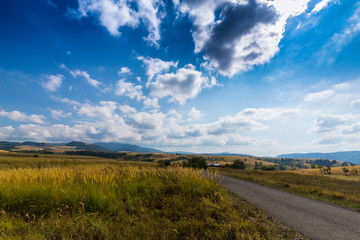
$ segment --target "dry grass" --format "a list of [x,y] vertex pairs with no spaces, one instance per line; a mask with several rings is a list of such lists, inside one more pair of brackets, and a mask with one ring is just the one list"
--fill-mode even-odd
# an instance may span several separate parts
[[203,172],[179,167],[158,168],[153,164],[138,162],[122,162],[113,160],[82,156],[42,155],[35,157],[24,154],[0,154],[0,239],[7,239],[301,239],[300,235],[278,223],[261,211],[239,199],[235,198],[219,185],[219,177],[212,173],[213,179],[206,178]]

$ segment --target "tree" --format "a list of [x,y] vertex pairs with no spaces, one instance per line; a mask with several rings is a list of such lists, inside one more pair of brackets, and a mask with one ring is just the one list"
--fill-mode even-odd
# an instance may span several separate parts
[[314,164],[311,164],[311,168],[314,169],[316,168],[316,164],[312,163]]
[[[317,166],[321,173],[322,175],[323,173],[324,167],[320,164]],[[325,171],[324,172],[325,174]]]
[[349,171],[348,168],[343,167],[342,170],[343,171],[346,176]]
[[159,160],[157,163],[159,167],[166,167],[171,165],[171,160]]
[[207,169],[208,167],[207,163],[205,159],[201,157],[194,157],[187,160],[189,161],[185,162],[184,162],[183,166],[186,167],[191,167],[197,169]]
[[230,166],[231,168],[238,169],[245,169],[246,167],[245,163],[243,161],[239,160],[235,160]]
[[332,174],[331,171],[331,167],[328,165],[324,170],[325,175],[326,174],[330,174],[328,175]]

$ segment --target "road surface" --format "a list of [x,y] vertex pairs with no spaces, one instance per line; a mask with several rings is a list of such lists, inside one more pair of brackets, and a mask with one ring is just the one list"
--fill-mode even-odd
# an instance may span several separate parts
[[222,185],[242,198],[251,203],[264,210],[284,223],[292,228],[297,230],[311,239],[329,239],[340,240],[344,239],[348,240],[360,240],[360,213],[353,210],[341,207],[333,204],[312,199],[285,192],[275,189],[244,181],[228,177],[224,177]]

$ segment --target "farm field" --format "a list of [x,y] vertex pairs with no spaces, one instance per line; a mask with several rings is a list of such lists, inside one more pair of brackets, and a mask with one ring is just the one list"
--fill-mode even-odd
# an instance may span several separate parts
[[27,154],[0,152],[0,239],[7,239],[304,239],[301,235],[285,226],[255,207],[235,197],[221,187],[219,175],[211,173],[212,179],[205,177],[202,171],[177,166],[164,168],[153,163],[134,161],[121,161],[88,156]]
[[360,177],[353,173],[360,170],[360,167],[356,166],[352,167],[346,167],[349,171],[346,176],[342,167],[337,167],[331,168],[331,174],[322,174],[319,169],[304,169],[288,171],[272,171],[250,170],[243,170],[224,168],[220,169],[221,174],[249,181],[295,193],[317,199],[331,202],[337,204],[354,208],[360,211]]

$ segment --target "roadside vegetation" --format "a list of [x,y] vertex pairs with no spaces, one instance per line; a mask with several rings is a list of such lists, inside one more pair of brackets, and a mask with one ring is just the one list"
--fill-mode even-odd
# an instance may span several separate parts
[[157,164],[150,162],[128,162],[94,157],[65,155],[20,154],[1,152],[0,157],[0,239],[7,239],[303,239],[298,233],[284,226],[255,207],[231,195],[219,185],[220,178],[216,173],[204,174],[204,170],[198,170],[191,167],[174,166],[175,164]]
[[329,167],[323,167],[319,164],[318,169],[305,169],[289,171],[274,171],[252,170],[247,169],[241,170],[226,168],[222,168],[219,170],[222,174],[276,188],[310,197],[316,199],[328,201],[337,204],[354,208],[360,211],[360,179],[359,172],[360,168],[356,166],[350,167],[337,167],[333,168]]

